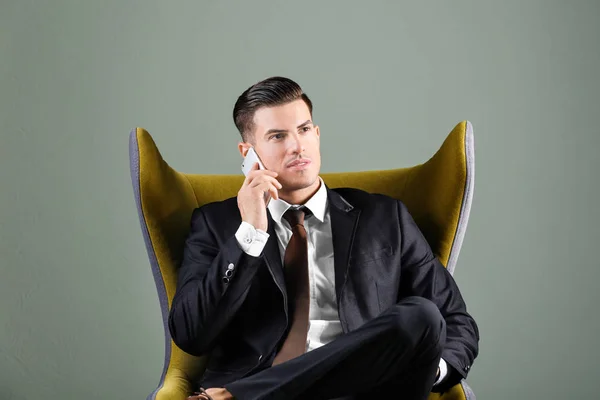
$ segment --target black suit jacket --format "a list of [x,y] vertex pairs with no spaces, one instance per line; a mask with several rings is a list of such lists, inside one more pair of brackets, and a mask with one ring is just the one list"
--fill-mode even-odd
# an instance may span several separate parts
[[[270,366],[279,347],[283,342],[290,318],[287,312],[287,297],[282,265],[272,218],[269,213],[269,239],[260,257],[249,256],[240,248],[234,235],[242,221],[235,197],[224,201],[208,204],[193,211],[191,229],[186,241],[175,294],[169,316],[170,333],[175,343],[184,351],[193,355],[211,354],[203,382],[207,386],[220,386]],[[449,365],[449,374],[441,390],[456,383],[466,376],[477,354],[479,336],[476,324],[469,314],[454,279],[433,254],[427,242],[402,202],[383,195],[371,194],[355,189],[331,189],[327,188],[334,252],[335,284],[339,316],[344,333],[354,330],[406,296],[421,296],[433,301],[438,307],[446,321],[447,338],[442,357]]]

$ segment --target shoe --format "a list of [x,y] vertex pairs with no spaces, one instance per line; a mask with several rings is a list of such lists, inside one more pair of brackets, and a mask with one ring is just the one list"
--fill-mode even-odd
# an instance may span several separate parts
[[194,392],[194,394],[190,396],[188,396],[186,400],[213,400],[206,392],[204,388],[201,387],[199,392]]

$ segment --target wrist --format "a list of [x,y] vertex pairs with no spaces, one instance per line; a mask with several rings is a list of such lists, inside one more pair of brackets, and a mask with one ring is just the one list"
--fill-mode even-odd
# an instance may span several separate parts
[[253,221],[250,219],[242,219],[242,222],[244,222],[252,226],[254,229],[266,232],[268,227],[267,224],[268,223],[261,223]]
[[268,240],[269,236],[267,232],[257,229],[247,222],[243,221],[235,234],[235,237],[240,247],[246,254],[257,257],[261,254]]

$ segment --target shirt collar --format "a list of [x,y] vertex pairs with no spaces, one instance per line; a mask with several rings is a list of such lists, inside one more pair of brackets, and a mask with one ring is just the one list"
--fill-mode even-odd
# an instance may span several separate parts
[[[320,182],[320,186],[317,192],[304,204],[320,222],[324,221],[327,203],[327,189],[321,177],[319,177]],[[292,205],[281,199],[275,200],[271,199],[269,203],[268,208],[271,213],[272,218],[277,222],[280,223],[283,215]]]

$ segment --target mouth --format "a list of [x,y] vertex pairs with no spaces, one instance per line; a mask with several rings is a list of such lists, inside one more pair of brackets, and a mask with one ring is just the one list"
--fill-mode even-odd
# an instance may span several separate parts
[[311,161],[307,159],[298,159],[300,160],[295,160],[291,162],[287,165],[287,169],[288,168],[296,170],[301,170],[307,168],[311,163]]

